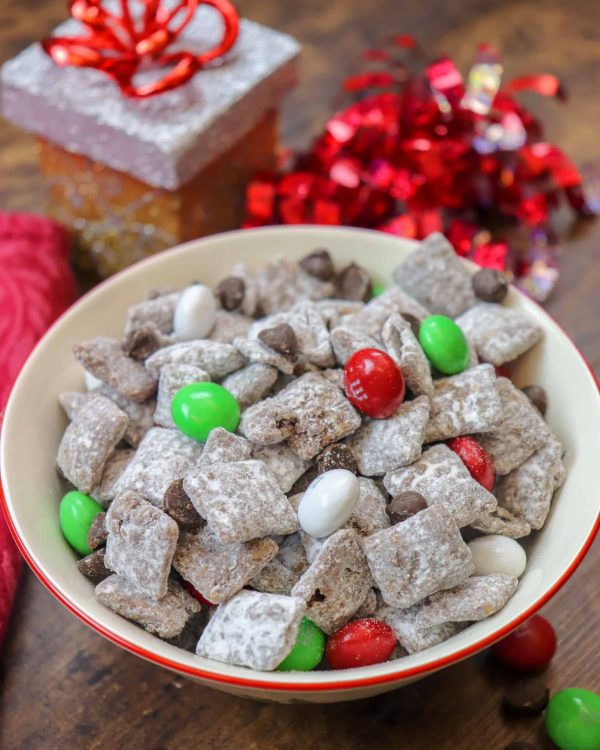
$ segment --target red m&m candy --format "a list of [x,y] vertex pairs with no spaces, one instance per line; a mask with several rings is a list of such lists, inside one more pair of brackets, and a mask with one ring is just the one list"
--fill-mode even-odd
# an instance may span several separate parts
[[388,418],[396,412],[404,399],[405,391],[404,377],[400,368],[389,355],[379,349],[370,348],[357,351],[350,357],[345,366],[344,373],[344,385],[346,394],[350,402],[358,409],[369,417],[380,419]]
[[495,658],[507,666],[522,672],[535,671],[542,669],[550,662],[556,650],[557,641],[555,632],[551,624],[544,617],[536,615],[519,627],[505,638],[497,643],[492,648],[492,653]]
[[492,462],[488,454],[472,436],[462,436],[448,440],[447,445],[452,450],[460,457],[473,478],[477,481],[487,490],[491,492],[493,488],[495,479],[494,471]]
[[385,661],[390,657],[396,645],[397,640],[391,627],[384,622],[373,618],[364,618],[349,623],[340,628],[330,637],[325,650],[326,659],[331,669],[344,669],[371,665]]

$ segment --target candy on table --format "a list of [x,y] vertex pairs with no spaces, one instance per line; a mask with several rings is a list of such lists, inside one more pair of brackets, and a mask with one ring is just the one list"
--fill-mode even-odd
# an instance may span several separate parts
[[556,650],[557,640],[555,631],[549,621],[540,615],[535,615],[520,626],[492,647],[492,653],[494,657],[507,666],[518,671],[529,672],[541,670],[549,664]]
[[95,591],[98,600],[105,606],[114,612],[141,625],[144,629],[165,639],[174,637],[180,634],[191,617],[200,611],[200,604],[175,581],[169,580],[166,593],[159,601],[149,598],[119,575],[114,574],[104,580],[96,586]]
[[115,497],[115,488],[120,477],[135,455],[135,451],[130,448],[116,448],[108,458],[105,464],[101,480],[90,492],[90,496],[96,500],[106,508]]
[[453,318],[472,306],[476,301],[472,288],[470,275],[466,267],[456,254],[447,239],[439,233],[429,235],[393,272],[394,281],[422,305],[433,313],[448,316]]
[[370,417],[376,419],[385,419],[395,414],[401,405],[405,395],[405,385],[402,371],[390,356],[380,349],[363,349],[354,353],[346,363],[344,370],[344,383],[346,396],[355,408]]
[[493,366],[484,363],[457,375],[434,380],[434,390],[430,397],[431,407],[430,420],[426,429],[426,442],[432,442],[492,430],[499,424],[501,415],[501,403],[496,386],[496,378]]
[[500,573],[472,576],[453,588],[432,594],[420,610],[417,617],[417,626],[422,627],[431,627],[448,622],[470,622],[482,620],[500,610],[512,596],[517,587],[519,581],[516,577]]
[[511,684],[506,691],[503,700],[503,706],[510,714],[518,716],[534,716],[540,714],[547,706],[549,699],[549,691],[544,682],[540,677],[533,676],[519,681],[515,684]]
[[144,437],[134,456],[118,479],[114,490],[117,495],[128,490],[139,493],[159,508],[163,508],[165,492],[174,480],[183,478],[194,466],[202,453],[202,445],[176,430],[153,427]]
[[203,469],[198,467],[186,474],[184,481],[184,488],[198,512],[206,520],[221,542],[227,544],[246,541],[272,534],[290,534],[298,529],[297,517],[273,474],[262,461],[247,460],[230,463],[218,463]]
[[76,413],[64,433],[60,443],[56,460],[61,473],[81,492],[88,493],[100,483],[106,462],[126,431],[128,418],[113,402],[102,396],[98,395],[87,401]]
[[506,378],[500,376],[495,383],[500,398],[502,410],[500,418],[494,428],[478,436],[481,445],[491,457],[496,475],[506,475],[518,467],[545,444],[552,434],[540,414],[525,395]]
[[181,293],[178,299],[174,310],[172,326],[175,337],[182,341],[207,337],[210,333],[215,323],[216,313],[216,300],[211,290],[203,284],[192,284]]
[[83,555],[88,555],[92,551],[88,543],[88,534],[95,517],[103,512],[103,507],[83,492],[77,491],[70,491],[62,498],[59,508],[59,522],[62,533],[71,546]]
[[274,670],[292,650],[296,641],[300,623],[305,611],[304,603],[298,598],[245,590],[239,592],[226,602],[219,606],[205,628],[198,642],[196,653],[200,656],[231,664],[267,671]]
[[426,396],[420,396],[413,400],[402,404],[394,414],[386,419],[367,420],[349,439],[348,443],[356,457],[360,473],[366,476],[380,476],[412,463],[420,457],[430,413],[430,402]]
[[473,558],[476,576],[485,576],[495,573],[500,573],[517,578],[521,576],[525,568],[527,560],[525,551],[521,545],[513,539],[505,536],[497,535],[486,535],[470,541],[468,545]]
[[462,436],[450,439],[447,443],[448,447],[455,452],[459,456],[474,479],[490,492],[492,492],[494,486],[495,478],[491,459],[475,439],[469,435]]
[[546,712],[545,725],[549,736],[560,750],[597,750],[600,746],[600,695],[589,690],[581,688],[567,688],[556,693],[549,701]]
[[430,627],[424,627],[418,624],[418,617],[424,604],[417,604],[407,608],[399,608],[384,606],[376,610],[375,617],[384,621],[392,628],[399,643],[409,654],[418,653],[434,646],[452,637],[466,627],[469,623],[461,623],[447,622]]
[[364,549],[372,575],[386,603],[397,608],[409,607],[438,590],[456,586],[475,572],[470,550],[462,539],[459,529],[451,515],[443,506],[438,504],[428,508],[403,522],[381,531],[363,540]]
[[503,507],[499,505],[496,509],[481,516],[471,523],[469,527],[483,534],[500,535],[516,539],[530,535],[531,527],[527,521],[514,515]]
[[363,603],[373,584],[365,556],[360,543],[360,536],[352,529],[341,529],[326,539],[317,555],[292,590],[292,596],[297,597],[306,603],[306,615],[327,634],[331,633],[349,620]]
[[199,468],[205,468],[216,463],[229,463],[239,461],[244,461],[252,457],[253,447],[251,443],[241,436],[236,435],[232,432],[221,427],[215,427],[210,431],[206,440],[202,454],[196,465]]
[[220,379],[242,367],[245,363],[244,359],[233,345],[203,339],[189,342],[176,343],[160,349],[148,358],[145,363],[147,371],[157,379],[163,366],[171,364],[176,365],[192,365],[206,371],[211,379]]
[[225,388],[218,384],[210,382],[201,382],[186,385],[179,389],[173,397],[171,405],[171,411],[174,423],[184,434],[200,442],[206,441],[211,431],[217,427],[221,427],[231,432],[235,431],[239,423],[240,417],[240,410],[236,400]]
[[309,486],[303,495],[297,510],[298,520],[302,529],[306,533],[318,538],[329,536],[344,525],[352,515],[358,500],[360,489],[358,480],[353,473],[345,469],[333,469],[319,475]]
[[386,320],[382,329],[381,338],[387,352],[396,362],[400,367],[406,383],[413,395],[431,395],[433,388],[430,365],[428,360],[408,321],[396,312]]
[[259,460],[265,463],[275,476],[283,493],[290,491],[295,482],[306,472],[311,464],[300,457],[285,443],[277,443],[279,444],[265,446],[255,445],[252,448],[252,458]]
[[562,485],[566,473],[562,458],[563,448],[554,436],[550,436],[544,445],[518,467],[500,479],[496,492],[499,503],[509,511],[529,524],[533,530],[542,528],[549,512],[554,492]]
[[296,640],[291,652],[287,656],[277,667],[277,671],[310,671],[316,668],[322,660],[325,647],[325,634],[310,620],[306,617],[303,617],[300,623]]
[[179,535],[179,529],[176,522],[141,496],[133,492],[124,492],[115,498],[108,509],[105,523],[108,534],[106,545],[105,563],[108,568],[117,573],[138,591],[151,599],[160,599],[166,595],[169,574]]
[[367,666],[385,661],[389,658],[397,644],[397,640],[393,630],[388,624],[383,621],[372,618],[364,618],[348,623],[332,634],[327,643],[325,650],[325,654],[328,665],[333,669],[344,669]]
[[167,365],[162,368],[159,377],[154,421],[158,426],[176,428],[171,412],[172,402],[175,395],[182,387],[193,383],[206,382],[210,380],[209,375],[203,370],[192,365]]
[[278,375],[277,368],[261,363],[252,363],[229,375],[222,381],[222,385],[234,396],[242,410],[260,401],[276,382]]
[[211,603],[219,603],[227,600],[246,585],[278,552],[278,545],[271,538],[254,539],[250,541],[224,545],[207,526],[195,532],[181,532],[173,559],[173,568]]
[[464,334],[455,322],[450,318],[440,315],[431,315],[421,322],[419,329],[419,341],[428,359],[434,367],[440,372],[447,375],[455,375],[466,369],[470,362],[470,354],[469,345]]
[[392,496],[402,491],[414,491],[422,494],[430,506],[441,505],[451,514],[456,524],[461,528],[468,525],[487,512],[495,510],[497,503],[496,498],[476,481],[472,477],[460,458],[445,445],[440,444],[427,449],[416,462],[387,474],[384,479],[385,488]]
[[153,396],[157,388],[157,379],[139,362],[126,355],[118,341],[104,336],[99,336],[93,339],[75,345],[73,351],[76,358],[85,369],[101,381],[109,385],[122,395],[133,401],[141,403]]
[[500,366],[507,362],[511,362],[534,346],[542,337],[542,329],[527,316],[517,310],[493,303],[481,302],[459,316],[455,321],[474,345],[480,359],[496,366]]

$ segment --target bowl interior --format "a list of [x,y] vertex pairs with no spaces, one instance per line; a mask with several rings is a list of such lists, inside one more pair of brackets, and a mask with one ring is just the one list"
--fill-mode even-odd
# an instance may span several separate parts
[[526,542],[529,563],[514,596],[501,612],[428,651],[397,661],[348,671],[298,674],[256,672],[203,659],[173,647],[104,608],[95,600],[93,585],[76,571],[76,556],[63,539],[58,524],[57,504],[65,489],[55,470],[55,454],[67,421],[56,399],[61,391],[83,388],[83,372],[70,354],[73,344],[99,334],[120,337],[128,306],[142,298],[150,289],[162,286],[181,286],[197,279],[211,285],[227,275],[239,260],[254,267],[279,254],[295,259],[318,247],[329,247],[339,266],[354,259],[367,267],[376,283],[389,283],[391,271],[412,247],[412,242],[365,230],[310,228],[276,228],[230,233],[187,244],[141,263],[112,278],[84,297],[54,325],[37,347],[19,376],[6,411],[2,436],[1,469],[8,511],[24,552],[55,595],[100,632],[133,651],[188,674],[220,681],[291,690],[324,690],[405,679],[443,666],[492,642],[533,611],[568,577],[590,544],[598,521],[599,498],[594,477],[600,409],[597,387],[587,365],[568,338],[543,310],[512,288],[506,303],[533,318],[545,331],[544,341],[511,367],[516,384],[540,383],[549,393],[548,421],[566,448],[567,479],[557,494],[545,529]]

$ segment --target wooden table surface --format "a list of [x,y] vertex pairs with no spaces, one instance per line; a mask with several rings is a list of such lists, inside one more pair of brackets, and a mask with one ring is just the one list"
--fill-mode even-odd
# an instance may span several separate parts
[[[361,702],[325,706],[264,704],[233,697],[185,681],[113,646],[70,615],[27,570],[24,574],[8,638],[0,659],[0,746],[1,750],[107,749],[147,750],[242,749],[272,747],[282,750],[311,747],[357,750],[364,748],[403,748],[407,750],[500,750],[514,739],[530,740],[537,748],[550,748],[539,719],[506,720],[499,705],[505,681],[483,653],[403,689]],[[546,124],[550,139],[560,143],[578,164],[598,157],[598,123],[600,119],[600,4],[591,0],[396,0],[302,0],[236,0],[243,15],[294,34],[304,44],[302,83],[286,103],[283,140],[294,146],[306,145],[332,111],[341,79],[359,63],[359,53],[390,32],[416,34],[429,52],[449,52],[463,69],[470,63],[475,45],[483,40],[503,47],[508,74],[550,71],[561,76],[571,96],[568,105],[530,97],[527,102]],[[600,592],[600,544],[595,545],[576,574],[543,611],[558,631],[559,650],[546,676],[552,690],[578,685],[600,692]],[[558,288],[547,306],[588,358],[597,373],[600,369],[600,253],[600,222],[572,222],[568,211],[559,220],[564,239],[563,269]],[[42,191],[31,138],[0,122],[0,208],[42,212]],[[0,55],[3,61],[48,32],[65,17],[64,0],[1,0]]]

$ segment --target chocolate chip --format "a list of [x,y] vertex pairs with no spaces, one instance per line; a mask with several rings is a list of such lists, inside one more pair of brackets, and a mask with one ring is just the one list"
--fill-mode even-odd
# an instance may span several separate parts
[[428,507],[426,500],[420,493],[412,491],[407,491],[396,494],[386,508],[386,511],[393,525],[406,520]]
[[410,324],[414,336],[418,339],[420,327],[420,320],[410,313],[402,312],[401,314],[404,319]]
[[335,273],[334,265],[331,257],[329,253],[326,249],[318,249],[306,256],[300,261],[300,265],[303,270],[310,275],[323,281],[328,281],[332,279]]
[[77,562],[77,566],[80,572],[87,577],[98,581],[106,578],[112,574],[112,571],[107,568],[104,563],[105,551],[104,549],[98,549]]
[[536,750],[535,746],[530,743],[522,741],[515,741],[506,746],[505,746],[504,750]]
[[508,284],[505,275],[501,272],[497,270],[489,268],[483,268],[475,273],[472,277],[472,287],[475,294],[482,301],[500,303],[506,295],[508,290]]
[[215,290],[215,293],[224,309],[228,311],[232,311],[239,308],[244,298],[245,290],[245,283],[242,278],[230,276],[226,278],[219,283]]
[[267,346],[288,359],[292,362],[296,360],[298,351],[298,344],[296,335],[292,327],[288,323],[283,323],[271,328],[264,329],[258,333],[258,339]]
[[354,474],[358,474],[358,466],[354,455],[351,449],[347,445],[340,443],[327,446],[317,457],[317,470],[319,474],[335,469],[346,469]]
[[503,704],[505,708],[513,714],[524,715],[536,715],[542,712],[546,708],[549,698],[549,691],[542,679],[535,677],[528,679],[522,680],[511,686],[507,689],[503,699]]
[[144,360],[160,348],[160,343],[157,337],[151,330],[145,328],[141,328],[130,331],[126,336],[123,342],[123,351],[129,356],[137,360]]
[[88,533],[87,540],[88,546],[91,550],[95,550],[104,545],[107,539],[108,533],[105,527],[105,523],[106,513],[99,513],[93,520]]
[[521,389],[540,413],[544,416],[546,412],[548,404],[548,400],[546,392],[544,388],[538,385],[528,385]]
[[372,296],[373,290],[371,280],[366,270],[360,266],[352,263],[340,272],[336,279],[336,287],[339,298],[355,301],[368,301]]
[[164,498],[164,506],[165,512],[175,520],[181,528],[188,529],[196,529],[203,525],[204,521],[195,509],[183,488],[183,479],[177,479],[170,484],[165,493]]

